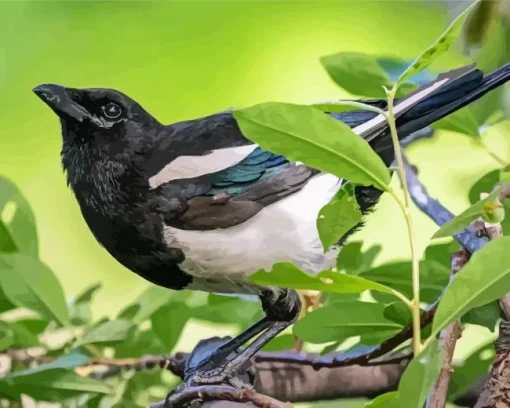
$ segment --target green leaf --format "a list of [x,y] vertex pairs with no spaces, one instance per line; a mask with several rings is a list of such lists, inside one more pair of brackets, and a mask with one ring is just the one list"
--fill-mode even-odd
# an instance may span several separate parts
[[342,52],[332,55],[321,57],[321,62],[331,78],[335,83],[347,91],[353,94],[377,98],[386,98],[383,86],[389,87],[393,86],[388,75],[374,57],[362,53],[352,52]]
[[351,242],[341,248],[337,257],[336,266],[338,271],[344,271],[350,274],[356,274],[360,269],[363,262],[363,256],[361,252],[362,242],[358,241],[354,242]]
[[83,377],[70,370],[61,368],[52,369],[25,374],[18,373],[4,378],[0,378],[0,392],[8,388],[10,394],[19,395],[26,394],[37,400],[52,402],[59,402],[64,399],[70,398],[85,393],[98,393],[107,394],[111,392],[108,386],[102,382],[88,377]]
[[510,183],[510,169],[506,168],[508,169],[501,170],[499,179],[501,183]]
[[23,322],[14,321],[9,323],[9,325],[14,336],[13,347],[18,348],[26,348],[33,347],[39,345],[39,342],[37,336],[31,333],[22,323]]
[[139,324],[148,319],[158,310],[172,300],[174,293],[170,290],[159,286],[151,285],[142,293],[138,297],[133,303],[134,304],[128,306],[120,312],[118,318],[126,319],[130,318],[126,314],[128,310],[132,316],[133,323]]
[[510,246],[510,237],[503,237],[492,241],[475,253],[447,287],[438,306],[433,322],[433,333],[437,334],[441,329],[473,308],[485,305],[496,300],[508,292],[510,285],[510,258],[508,254]]
[[291,334],[284,334],[279,336],[278,336],[270,341],[267,345],[263,347],[262,351],[284,351],[293,349],[296,343],[295,337]]
[[451,268],[451,257],[453,253],[460,250],[460,245],[456,241],[450,240],[449,242],[437,244],[432,244],[427,247],[424,254],[425,259],[437,262],[441,264],[450,270]]
[[177,343],[184,328],[192,313],[189,307],[183,303],[171,303],[162,307],[151,316],[152,330],[162,341],[166,347],[166,353],[170,353],[174,348]]
[[455,19],[441,36],[418,57],[400,76],[397,82],[399,84],[405,81],[431,65],[433,61],[442,54],[448,51],[451,46],[456,40],[461,32],[463,23],[466,17],[476,3],[476,2],[468,7]]
[[454,235],[469,225],[479,217],[486,211],[488,205],[490,205],[497,197],[500,189],[498,189],[490,194],[484,199],[473,205],[449,222],[445,224],[434,234],[432,238],[437,238],[446,237]]
[[494,332],[497,323],[500,317],[500,308],[498,302],[494,301],[485,305],[469,310],[461,319],[461,323],[466,323],[478,325],[485,327],[492,332]]
[[209,294],[207,304],[193,308],[192,313],[193,318],[216,323],[230,323],[243,325],[245,323],[251,324],[254,320],[254,318],[260,311],[260,304],[257,302],[232,296]]
[[80,349],[74,348],[70,353],[59,358],[51,362],[43,364],[35,368],[28,369],[21,371],[14,372],[11,377],[25,376],[49,370],[60,369],[69,369],[73,368],[90,363],[91,359],[88,355],[84,354]]
[[77,340],[75,347],[86,344],[98,343],[117,342],[126,340],[134,326],[132,322],[119,320],[110,320],[93,327]]
[[86,289],[74,299],[70,303],[69,307],[70,319],[71,323],[75,325],[83,325],[89,323],[91,319],[91,310],[90,305],[92,298],[97,291],[101,288],[101,283],[96,283]]
[[[5,178],[0,177],[0,252],[10,252],[19,251],[37,257],[38,253],[38,241],[35,223],[35,219],[29,204],[19,191],[15,185]],[[8,209],[11,213],[9,222],[6,223],[3,216]]]
[[399,408],[399,394],[397,391],[393,391],[380,395],[365,405],[364,408]]
[[294,325],[294,334],[299,338],[312,343],[322,343],[334,341],[342,341],[353,336],[371,335],[376,333],[382,337],[388,338],[400,331],[403,326],[388,319],[383,316],[385,307],[382,304],[357,301],[351,302],[339,302],[328,305],[307,314]]
[[436,338],[432,343],[416,357],[411,360],[400,380],[398,389],[399,395],[400,408],[423,408],[428,394],[438,378],[441,369],[442,359],[442,351]]
[[345,184],[339,191],[331,201],[320,210],[317,220],[317,229],[323,246],[324,252],[327,252],[333,244],[337,243],[346,233],[357,225],[361,221],[362,215],[358,204],[355,197],[353,188],[348,188],[349,184]]
[[456,363],[454,369],[452,377],[450,380],[448,398],[450,400],[454,400],[468,390],[472,384],[479,380],[482,375],[488,373],[495,357],[494,340],[491,338],[477,350],[461,363]]
[[151,330],[139,331],[135,330],[136,331],[124,341],[118,343],[114,343],[113,346],[115,350],[115,358],[132,358],[141,357],[145,355],[157,355],[166,353],[166,347],[160,338]]
[[432,126],[435,129],[442,129],[456,132],[468,135],[476,138],[480,138],[479,128],[480,124],[478,122],[476,117],[470,107],[465,107],[453,113],[434,123]]
[[61,325],[65,325],[68,320],[68,313],[64,293],[60,284],[53,272],[41,262],[25,254],[19,253],[13,254],[4,254],[0,255],[0,285],[7,298],[15,305],[33,310],[37,312],[42,316],[50,320],[54,320]]
[[12,330],[9,325],[5,322],[4,321],[0,321],[0,351],[2,351],[8,348],[13,344],[14,340],[14,334]]
[[479,202],[481,193],[487,193],[493,190],[494,186],[499,182],[500,170],[493,170],[486,174],[474,183],[471,188],[469,192],[469,200],[472,205]]
[[341,344],[341,342],[335,342],[325,346],[320,353],[321,357],[322,355],[326,355],[335,351],[336,351]]
[[[357,276],[383,284],[396,290],[408,297],[412,299],[412,273],[411,262],[406,261],[404,262],[396,262],[388,263],[367,271],[361,273]],[[449,282],[450,270],[444,266],[434,261],[426,260],[420,262],[420,299],[424,302],[431,303],[435,301]]]
[[373,185],[378,188],[385,191],[389,189],[390,174],[382,159],[375,153],[367,142],[353,132],[350,127],[312,107],[281,103],[265,103],[241,110],[234,111],[233,114],[243,134],[248,138],[263,148],[271,152],[284,155],[293,161],[303,162],[312,167],[348,180],[355,184],[364,185]]
[[411,323],[412,319],[412,315],[411,311],[407,305],[401,302],[395,302],[387,305],[384,309],[383,316],[388,319],[403,326],[407,326]]
[[8,300],[6,296],[3,292],[1,285],[1,279],[0,281],[0,313],[15,309],[17,307],[13,303]]
[[315,275],[311,275],[304,272],[294,265],[289,263],[278,263],[273,266],[272,270],[268,272],[261,270],[249,277],[251,281],[264,285],[271,285],[295,289],[302,289],[315,290],[327,292],[346,293],[360,293],[366,290],[374,290],[395,295],[395,291],[388,287],[378,283],[361,277],[343,274],[331,271],[323,271]]

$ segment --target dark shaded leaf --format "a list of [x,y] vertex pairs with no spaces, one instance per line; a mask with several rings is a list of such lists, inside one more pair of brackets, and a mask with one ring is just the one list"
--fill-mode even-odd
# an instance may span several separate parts
[[408,326],[412,321],[412,315],[411,311],[407,305],[401,302],[396,302],[388,305],[384,308],[384,314],[383,312],[384,317],[399,324],[403,326]]
[[134,358],[141,357],[145,355],[151,355],[166,354],[166,347],[162,340],[151,330],[139,331],[137,330],[124,341],[118,343],[114,343],[112,346],[115,350],[115,358]]
[[339,191],[331,201],[320,210],[317,220],[317,229],[325,252],[331,248],[331,246],[338,242],[348,231],[356,226],[361,220],[362,214],[358,204],[354,195],[354,191],[351,184],[345,184]]
[[[410,262],[406,261],[404,262],[397,262],[385,264],[370,270],[360,273],[359,276],[386,285],[395,289],[407,296],[408,298],[412,298],[412,270]],[[442,265],[434,261],[426,260],[420,262],[420,300],[424,302],[431,303],[435,301],[449,281],[450,271]]]
[[322,57],[321,62],[331,78],[336,84],[352,94],[377,98],[386,98],[383,86],[391,88],[392,84],[387,73],[379,64],[375,57],[361,53],[353,52],[342,52],[336,54]]
[[461,322],[466,323],[478,325],[485,327],[492,332],[494,332],[498,321],[500,317],[500,308],[498,302],[495,301],[479,307],[469,310],[466,314],[461,317]]
[[160,308],[157,312],[153,313],[151,317],[152,329],[155,334],[162,340],[166,347],[166,353],[171,353],[177,343],[184,328],[192,313],[189,307],[183,303],[170,303]]
[[38,253],[38,240],[34,216],[29,204],[19,191],[15,185],[8,180],[0,176],[0,215],[2,215],[7,205],[11,205],[12,210],[15,214],[11,214],[9,222],[5,223],[0,217],[0,252],[8,252],[19,251],[37,257]]

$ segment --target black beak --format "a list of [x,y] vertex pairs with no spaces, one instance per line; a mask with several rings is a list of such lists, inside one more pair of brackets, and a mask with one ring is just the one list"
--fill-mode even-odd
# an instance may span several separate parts
[[83,123],[85,118],[90,118],[90,114],[75,100],[74,100],[70,90],[62,86],[54,84],[45,84],[37,86],[32,91],[41,99],[61,118],[71,118]]

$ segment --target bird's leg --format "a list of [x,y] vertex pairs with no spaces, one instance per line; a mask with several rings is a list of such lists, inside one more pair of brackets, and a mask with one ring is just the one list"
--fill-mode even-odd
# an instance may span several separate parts
[[[296,292],[292,290],[284,290],[277,295],[268,291],[260,297],[266,317],[235,338],[222,345],[212,353],[210,357],[204,360],[196,366],[194,372],[189,373],[185,381],[190,385],[228,382],[235,386],[239,386],[239,382],[235,382],[235,375],[259,350],[296,320],[299,315],[301,306],[299,298]],[[251,344],[239,351],[239,347],[257,335],[259,335]]]

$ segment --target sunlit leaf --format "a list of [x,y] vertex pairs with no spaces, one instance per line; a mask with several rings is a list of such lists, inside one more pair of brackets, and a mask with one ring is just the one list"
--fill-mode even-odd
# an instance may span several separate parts
[[343,274],[331,271],[323,271],[316,275],[311,275],[304,272],[294,265],[289,263],[276,263],[270,272],[261,270],[250,276],[250,280],[263,285],[272,285],[296,289],[305,289],[341,293],[360,293],[366,290],[375,290],[395,295],[394,290],[382,284],[357,276]]
[[441,227],[433,236],[433,238],[437,238],[446,237],[454,235],[469,225],[484,213],[497,197],[500,189],[498,189],[487,196],[485,199],[481,200],[467,209],[452,220]]
[[454,320],[458,318],[468,311],[476,307],[482,306],[494,301],[507,293],[510,286],[510,259],[508,252],[510,245],[510,237],[502,237],[490,242],[481,249],[473,254],[471,258],[448,286],[445,291],[439,304],[433,322],[433,333],[437,333]]
[[400,380],[398,389],[399,393],[399,403],[401,408],[423,408],[425,402],[430,390],[435,383],[441,370],[442,356],[442,352],[437,339],[434,339],[429,346],[416,357],[411,360]]
[[312,107],[281,103],[265,103],[241,110],[233,111],[234,116],[243,134],[266,150],[283,155],[294,161],[302,162],[310,166],[349,180],[353,183],[363,185],[373,185],[383,190],[387,190],[390,179],[390,174],[383,161],[372,149],[367,142],[357,135],[345,124],[332,118]]
[[90,305],[92,298],[97,291],[101,288],[101,283],[96,283],[86,289],[70,302],[69,308],[70,318],[71,323],[77,325],[86,324],[90,322],[91,318],[91,309]]
[[[36,257],[38,253],[38,240],[34,216],[29,204],[19,191],[15,185],[8,180],[0,176],[0,251],[11,252],[15,250],[29,254]],[[5,212],[12,212],[9,214],[9,222],[3,221]]]
[[355,197],[353,188],[348,188],[349,184],[345,184],[330,202],[323,207],[320,211],[317,220],[317,228],[325,253],[334,244],[338,242],[349,230],[353,228],[361,221],[362,215],[361,211]]
[[[132,319],[133,323],[138,324],[150,318],[150,316],[172,299],[174,295],[173,291],[156,285],[150,285],[145,291],[141,293],[135,301],[124,309],[118,315],[119,319]],[[129,308],[130,315],[125,314]]]
[[10,301],[18,306],[22,306],[37,312],[49,320],[53,320],[62,325],[68,321],[68,312],[64,294],[61,285],[51,270],[41,262],[25,254],[19,253],[13,254],[4,254],[0,255],[0,284],[5,294]]
[[237,297],[211,294],[209,294],[207,304],[190,309],[194,319],[209,321],[216,323],[237,323],[242,325],[245,323],[251,324],[254,320],[255,315],[260,313],[260,304],[257,298],[251,300]]
[[393,391],[380,395],[368,403],[364,405],[364,408],[399,408],[399,394],[397,391]]
[[402,83],[414,75],[431,65],[433,61],[442,54],[446,52],[456,40],[461,33],[463,22],[476,3],[476,2],[468,7],[453,21],[443,34],[416,59],[400,76],[397,83]]
[[86,344],[97,343],[117,342],[126,340],[130,333],[133,327],[133,323],[128,321],[116,320],[110,320],[93,327],[88,331],[76,342],[75,347]]
[[328,305],[307,314],[294,325],[294,332],[298,338],[313,343],[323,343],[333,341],[342,341],[353,336],[378,333],[382,338],[388,338],[400,331],[403,326],[384,317],[384,312],[385,306],[381,304],[358,301],[351,302],[339,302]]

